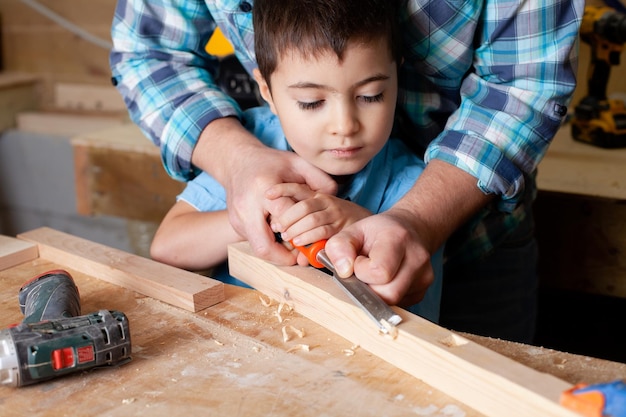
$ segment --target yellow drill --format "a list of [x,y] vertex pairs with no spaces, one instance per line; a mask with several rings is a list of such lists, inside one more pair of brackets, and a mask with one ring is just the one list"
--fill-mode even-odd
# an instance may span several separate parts
[[572,122],[572,135],[575,140],[606,148],[617,148],[626,146],[626,108],[623,100],[607,98],[606,91],[612,65],[619,65],[623,45],[626,40],[626,15],[616,12],[613,8],[604,7],[586,6],[581,26],[580,33],[581,40],[591,46],[591,64],[589,70],[587,94],[575,108],[575,112]]

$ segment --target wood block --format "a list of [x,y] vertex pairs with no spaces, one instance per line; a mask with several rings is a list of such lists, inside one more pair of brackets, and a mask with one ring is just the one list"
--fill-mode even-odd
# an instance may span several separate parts
[[38,249],[36,244],[28,242],[8,236],[0,235],[0,271],[7,269],[20,264],[38,258]]
[[399,308],[394,309],[404,320],[398,327],[398,336],[394,339],[378,334],[376,326],[367,315],[352,303],[327,275],[315,269],[296,266],[292,267],[277,267],[254,256],[247,242],[229,246],[229,265],[231,274],[271,297],[292,307],[298,312],[358,345],[435,388],[461,401],[488,416],[526,417],[531,416],[566,416],[573,417],[578,415],[558,405],[560,393],[572,386],[566,382],[531,369]]
[[199,311],[224,300],[223,283],[213,279],[157,262],[48,228],[44,227],[17,235],[20,239],[38,244],[40,258],[66,265],[73,269],[170,304],[194,312]]
[[175,198],[183,189],[185,184],[169,177],[162,165],[159,148],[153,145],[141,132],[137,126],[131,125],[122,126],[78,136],[72,139],[72,145],[74,149],[74,159],[78,213],[85,215],[108,215],[143,221],[159,222],[175,202]]
[[55,86],[55,107],[62,109],[75,110],[82,111],[127,112],[127,110],[122,97],[116,89],[111,85],[106,86],[87,84],[57,83]]
[[71,137],[76,135],[104,129],[121,125],[126,122],[126,118],[121,116],[95,115],[74,114],[51,112],[22,112],[16,115],[17,128],[22,131],[26,132]]

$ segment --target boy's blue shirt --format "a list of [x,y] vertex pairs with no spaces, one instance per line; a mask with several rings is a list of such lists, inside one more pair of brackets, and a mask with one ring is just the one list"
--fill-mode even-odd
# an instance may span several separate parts
[[[389,208],[399,200],[412,186],[425,167],[424,163],[405,147],[402,141],[395,139],[390,139],[376,156],[359,172],[354,175],[348,186],[342,188],[342,194],[337,196],[351,201],[369,210],[373,213],[378,213]],[[190,181],[177,199],[186,202],[202,212],[225,210],[227,206],[225,189],[215,179],[204,171]],[[258,107],[244,112],[242,121],[245,127],[270,148],[289,151],[290,147],[284,135],[278,119],[267,107]],[[439,302],[441,294],[442,262],[441,250],[431,260],[435,276],[435,283],[430,287],[424,300],[419,304],[411,308],[411,311],[436,322],[439,315]],[[213,277],[227,283],[241,285],[242,283],[230,276],[225,265],[221,265],[213,273]]]

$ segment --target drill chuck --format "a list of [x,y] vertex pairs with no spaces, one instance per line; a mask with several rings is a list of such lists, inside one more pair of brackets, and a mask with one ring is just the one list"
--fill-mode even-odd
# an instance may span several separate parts
[[626,15],[617,12],[609,11],[603,13],[601,17],[594,24],[594,32],[599,36],[609,42],[616,44],[622,44],[626,42]]

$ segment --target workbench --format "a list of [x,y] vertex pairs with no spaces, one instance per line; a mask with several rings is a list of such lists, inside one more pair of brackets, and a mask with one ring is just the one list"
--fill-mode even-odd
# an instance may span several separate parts
[[[52,236],[53,243],[62,245],[63,251],[45,251],[42,245],[12,263],[2,263],[2,254],[11,250],[13,239],[0,239],[0,326],[4,327],[22,320],[17,299],[18,290],[25,281],[45,271],[62,268],[70,272],[80,291],[83,314],[102,309],[122,310],[130,320],[133,361],[120,367],[95,370],[20,388],[0,386],[0,401],[3,415],[30,416],[59,415],[142,416],[198,415],[202,413],[224,416],[318,416],[324,415],[393,416],[478,416],[483,415],[321,326],[293,311],[283,309],[280,323],[277,314],[278,303],[254,290],[224,285],[223,301],[195,313],[103,280],[103,276],[130,270],[144,270],[156,275],[160,267],[171,281],[181,278],[173,268],[45,228],[34,232],[34,236]],[[542,348],[469,335],[464,335],[469,339],[530,367],[572,383],[583,380],[592,383],[617,379],[626,375],[626,365]],[[303,333],[286,341],[281,330],[286,324]],[[82,261],[86,253],[105,260],[97,264]],[[303,344],[309,346],[308,350],[294,348]]]

